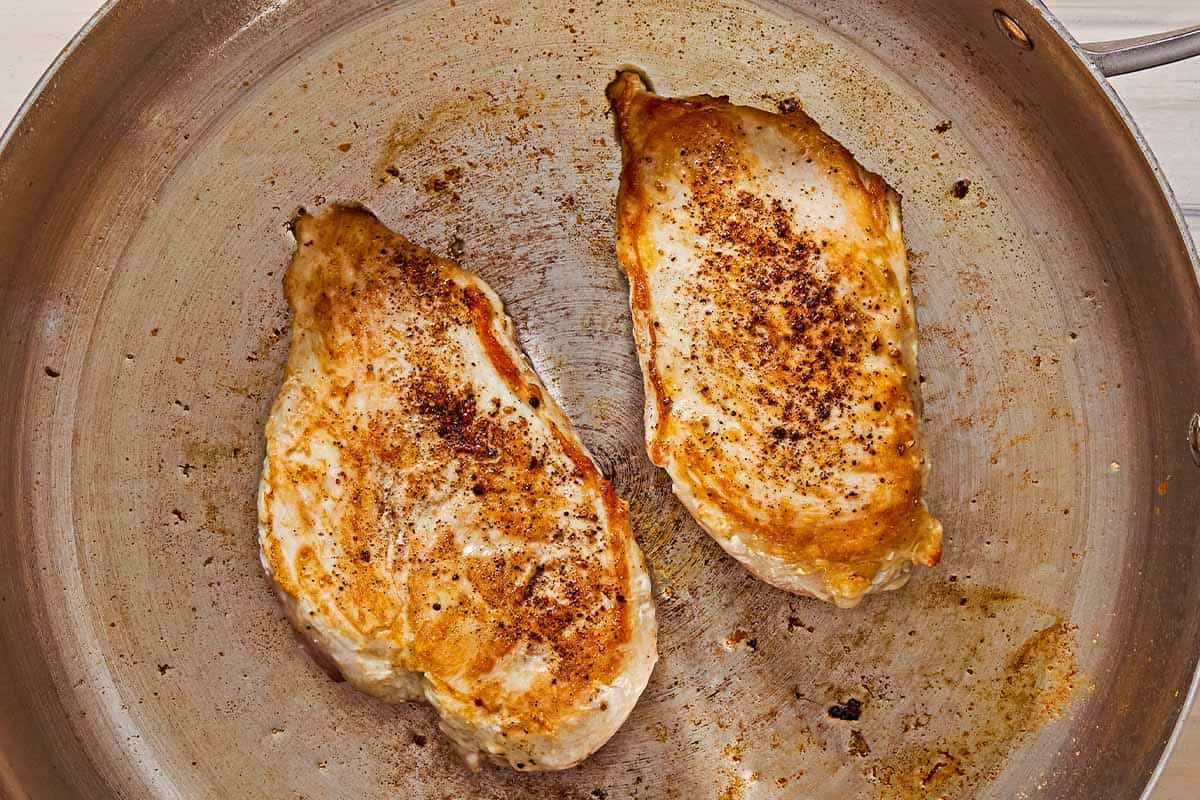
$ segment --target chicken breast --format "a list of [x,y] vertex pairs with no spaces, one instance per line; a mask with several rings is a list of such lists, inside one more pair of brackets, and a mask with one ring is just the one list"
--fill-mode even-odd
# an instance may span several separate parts
[[474,767],[481,757],[525,771],[572,767],[605,743],[621,725],[645,687],[657,657],[655,617],[648,572],[630,529],[626,505],[600,473],[562,411],[525,361],[497,296],[480,279],[391,232],[366,210],[337,207],[318,217],[301,216],[294,226],[297,248],[284,285],[294,316],[286,376],[266,426],[267,447],[259,497],[261,560],[299,634],[356,688],[391,702],[425,699],[437,709],[443,729]]
[[622,72],[608,89],[623,146],[624,164],[618,201],[618,257],[630,281],[634,332],[644,374],[646,438],[650,459],[670,473],[676,494],[717,542],[756,575],[777,587],[851,607],[870,591],[900,587],[913,564],[936,565],[943,532],[921,498],[927,466],[920,436],[916,328],[897,194],[801,112],[771,113],[711,97],[665,98],[653,94],[635,72]]

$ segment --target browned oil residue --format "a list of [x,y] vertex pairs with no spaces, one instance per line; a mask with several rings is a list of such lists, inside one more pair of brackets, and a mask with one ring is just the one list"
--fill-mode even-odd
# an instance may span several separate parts
[[405,151],[421,143],[427,143],[431,132],[468,118],[475,111],[481,110],[476,99],[471,96],[454,98],[436,105],[420,118],[405,117],[396,121],[380,143],[379,150],[373,169],[373,176],[378,183],[385,183],[399,179],[401,174],[395,163]]
[[[548,127],[539,118],[558,118],[564,113],[590,115],[591,111],[580,112],[575,99],[564,109],[562,98],[548,97],[544,89],[523,85],[509,89],[494,87],[498,91],[479,90],[458,92],[462,87],[455,87],[455,95],[418,114],[410,114],[395,120],[379,141],[372,173],[377,189],[412,180],[419,189],[427,189],[422,174],[410,174],[413,165],[419,163],[424,171],[429,165],[461,157],[466,151],[461,144],[465,140],[486,141],[496,144],[488,153],[504,162],[515,162],[517,158],[538,162],[556,159],[556,151],[545,145],[538,146],[535,141]],[[481,166],[490,172],[501,168],[485,154],[480,164],[466,163],[472,169]],[[577,168],[590,166],[590,161],[585,159]],[[458,194],[449,194],[450,199],[459,200]],[[501,143],[507,143],[513,149],[505,150]]]
[[[513,96],[500,99],[489,94],[471,93],[456,96],[435,105],[426,113],[396,120],[381,141],[373,168],[373,178],[380,185],[402,180],[404,176],[399,164],[406,151],[418,147],[425,151],[442,149],[448,131],[463,124],[477,129],[481,124],[489,128],[488,138],[506,140],[515,145],[520,145],[529,134],[531,121],[528,107],[535,102],[540,112],[547,113],[558,109],[558,104],[547,100],[543,92],[537,91],[527,98],[527,88],[522,88]],[[539,150],[534,155],[546,155]]]
[[266,360],[273,355],[277,345],[284,340],[288,331],[286,326],[274,326],[262,332],[258,343],[254,350],[246,356],[246,361],[252,363]]
[[204,529],[214,534],[222,536],[230,536],[230,531],[222,522],[220,514],[220,510],[216,504],[211,501],[206,501],[205,518]]
[[1033,634],[1010,654],[998,676],[975,699],[976,705],[965,727],[932,743],[879,757],[866,770],[867,778],[876,784],[876,800],[917,800],[921,798],[964,798],[973,795],[980,785],[998,776],[1009,755],[1033,732],[1060,715],[1087,680],[1078,673],[1071,627],[1060,619]]
[[455,166],[446,169],[440,173],[427,176],[421,187],[428,193],[442,195],[456,202],[461,199],[454,187],[462,181],[463,171],[461,167]]
[[183,449],[185,460],[190,469],[197,466],[202,467],[212,467],[239,458],[242,453],[241,448],[226,444],[189,440],[183,441]]
[[981,616],[987,616],[996,613],[1001,606],[1025,599],[1021,595],[1001,587],[970,583],[958,583],[952,577],[952,582],[933,583],[922,586],[919,598],[922,606],[929,608],[951,608],[955,606],[970,605],[971,610]]
[[740,628],[737,628],[726,638],[725,643],[727,647],[733,647],[749,639],[749,634],[744,630]]
[[630,522],[649,565],[659,580],[671,584],[689,584],[698,574],[704,565],[706,535],[694,528],[695,524],[682,504],[672,502],[664,503],[661,497],[648,497],[641,493],[625,493],[629,505]]
[[730,782],[721,793],[718,797],[718,800],[741,800],[744,796],[746,785],[745,781],[740,775],[734,774],[730,776]]

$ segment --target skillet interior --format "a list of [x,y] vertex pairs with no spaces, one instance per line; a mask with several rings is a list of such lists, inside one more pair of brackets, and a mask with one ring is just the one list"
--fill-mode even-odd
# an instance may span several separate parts
[[[994,27],[990,8],[969,2],[820,2],[755,7],[751,2],[421,3],[211,2],[198,14],[164,3],[120,2],[96,23],[0,152],[0,268],[2,492],[0,786],[13,796],[108,797],[827,797],[1131,797],[1147,783],[1185,698],[1198,652],[1195,470],[1186,443],[1200,306],[1190,255],[1156,179],[1108,98],[1034,9],[1017,10],[1037,46],[1018,51]],[[390,708],[330,682],[298,649],[257,565],[253,506],[264,418],[282,371],[287,323],[280,290],[292,210],[336,199],[361,199],[410,238],[459,257],[497,288],[517,322],[527,352],[635,511],[634,522],[657,575],[663,659],[643,700],[617,738],[577,771],[547,776],[465,772],[435,733],[425,707]],[[949,533],[944,566],[847,614],[757,584],[698,532],[641,451],[640,392],[622,280],[612,252],[612,208],[619,157],[601,91],[614,67],[642,66],[665,93],[715,92],[762,106],[792,97],[903,193],[922,329],[926,428],[934,465],[929,498]],[[851,697],[866,701],[860,721],[832,720],[826,709]]]

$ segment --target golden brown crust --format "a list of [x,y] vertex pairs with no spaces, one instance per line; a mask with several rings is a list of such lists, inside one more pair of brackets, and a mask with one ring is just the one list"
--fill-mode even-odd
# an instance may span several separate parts
[[715,97],[662,98],[647,91],[637,74],[625,72],[608,87],[625,154],[618,206],[618,256],[631,283],[631,302],[649,398],[647,441],[652,460],[668,469],[699,519],[719,540],[736,536],[756,552],[787,562],[803,573],[822,573],[831,594],[851,598],[867,590],[895,555],[932,566],[940,555],[940,527],[925,508],[921,495],[925,465],[915,410],[915,325],[899,223],[898,196],[800,111],[781,115],[735,105]]
[[[263,555],[282,591],[311,601],[323,618],[343,621],[357,640],[387,643],[397,654],[397,668],[422,673],[438,694],[458,701],[457,715],[523,734],[553,732],[564,717],[577,714],[627,668],[635,622],[626,605],[633,592],[629,564],[640,563],[623,503],[584,451],[565,416],[518,353],[499,303],[479,279],[395,234],[364,210],[336,207],[319,217],[302,216],[296,223],[297,253],[284,285],[296,318],[287,377],[268,428],[268,469],[264,478]],[[514,688],[496,667],[518,653],[537,653],[546,664],[527,687]],[[296,514],[305,543],[291,553],[282,545],[277,507]],[[504,385],[491,387],[468,376],[499,375]],[[336,463],[334,475],[316,465]],[[488,364],[469,363],[482,354]]]

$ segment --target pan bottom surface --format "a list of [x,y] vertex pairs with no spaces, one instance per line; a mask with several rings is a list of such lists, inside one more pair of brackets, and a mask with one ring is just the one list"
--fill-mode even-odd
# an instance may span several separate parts
[[[202,75],[163,135],[172,145],[132,180],[132,200],[113,207],[127,231],[78,296],[96,298],[96,318],[72,333],[81,356],[75,402],[51,427],[70,448],[71,528],[49,537],[41,558],[60,566],[42,589],[62,595],[48,628],[63,659],[63,691],[91,755],[118,792],[137,797],[670,798],[1022,797],[1071,755],[1088,715],[1098,642],[1111,623],[1112,601],[1099,585],[1121,555],[1110,530],[1089,514],[1089,487],[1138,466],[1117,455],[1093,465],[1083,403],[1103,376],[1084,373],[1076,355],[1088,342],[1062,300],[1060,266],[1046,263],[1012,194],[953,122],[958,110],[937,107],[868,50],[785,8],[738,2],[447,2],[363,9],[321,2],[255,52],[227,43],[220,81],[239,86],[232,105]],[[624,498],[655,578],[662,656],[649,687],[620,733],[578,769],[543,776],[463,767],[424,705],[389,706],[332,682],[300,649],[258,565],[255,502],[265,418],[282,375],[290,326],[280,284],[293,245],[286,224],[295,210],[343,200],[363,202],[398,232],[475,270],[503,297],[528,355]],[[642,384],[632,343],[626,283],[614,258],[613,213],[621,155],[602,90],[619,65],[639,66],[664,94],[714,93],[766,108],[795,101],[902,193],[921,331],[925,429],[932,462],[928,501],[948,532],[943,565],[849,612],[780,592],[753,579],[694,525],[642,448]],[[80,243],[108,225],[100,204],[69,231]],[[121,192],[119,174],[96,184]]]

